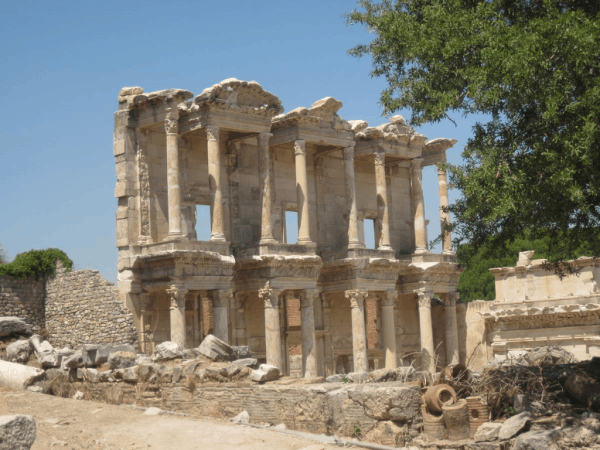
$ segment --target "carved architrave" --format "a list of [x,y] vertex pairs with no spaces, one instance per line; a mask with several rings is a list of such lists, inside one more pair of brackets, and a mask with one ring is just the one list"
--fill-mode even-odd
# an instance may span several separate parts
[[349,290],[345,291],[345,297],[350,300],[351,308],[364,308],[364,302],[368,294],[367,290],[357,289],[359,290]]
[[189,290],[179,288],[172,284],[171,288],[167,289],[167,293],[169,294],[171,302],[170,308],[175,309],[185,307],[185,296]]
[[431,308],[431,302],[434,296],[433,290],[430,288],[422,288],[420,289],[414,290],[418,297],[418,302],[419,308]]

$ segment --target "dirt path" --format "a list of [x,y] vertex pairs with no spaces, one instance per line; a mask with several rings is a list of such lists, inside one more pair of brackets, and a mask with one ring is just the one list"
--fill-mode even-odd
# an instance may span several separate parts
[[282,434],[274,431],[234,425],[224,421],[206,419],[198,420],[190,418],[167,415],[147,416],[141,411],[125,407],[68,399],[22,391],[10,391],[2,390],[0,394],[0,415],[17,414],[26,414],[35,417],[37,425],[37,437],[32,450],[58,449],[115,450],[167,449],[184,450],[190,449],[215,450],[263,450],[267,449],[288,450],[298,450],[310,445],[322,445],[323,449],[332,450],[339,447],[321,444],[314,441]]

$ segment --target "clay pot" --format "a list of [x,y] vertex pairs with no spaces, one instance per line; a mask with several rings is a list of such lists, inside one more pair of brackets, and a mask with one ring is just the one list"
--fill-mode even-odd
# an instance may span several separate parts
[[449,386],[445,384],[439,384],[428,388],[423,397],[423,399],[427,407],[430,412],[438,413],[442,413],[442,406],[447,405],[451,405],[455,403],[457,398],[455,391]]
[[423,431],[429,440],[435,441],[436,440],[447,439],[447,433],[446,428],[442,414],[436,415],[430,414],[427,410],[427,406],[422,404],[421,408],[423,419]]
[[466,400],[462,399],[455,404],[451,405],[444,405],[442,408],[444,421],[448,434],[448,439],[454,441],[466,439],[470,439],[471,433],[469,418],[469,413]]

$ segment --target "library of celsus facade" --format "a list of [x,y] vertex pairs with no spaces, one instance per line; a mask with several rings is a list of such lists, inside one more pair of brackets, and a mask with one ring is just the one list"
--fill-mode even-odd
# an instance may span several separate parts
[[[255,356],[289,373],[289,349],[301,347],[303,376],[310,377],[416,363],[427,370],[459,361],[456,311],[458,273],[448,234],[444,237],[442,253],[428,251],[422,180],[422,167],[438,164],[440,206],[448,205],[446,173],[440,163],[446,163],[446,151],[457,142],[450,139],[427,140],[396,116],[382,126],[370,127],[363,120],[344,121],[339,114],[342,102],[329,97],[285,113],[279,99],[256,83],[227,79],[195,96],[189,91],[174,89],[146,93],[140,88],[124,88],[118,96],[119,108],[115,115],[114,148],[116,167],[118,286],[123,300],[132,312],[143,350],[167,340],[195,348],[209,332],[233,345],[249,345]],[[210,240],[199,241],[196,236],[196,206],[210,205]],[[287,242],[286,215],[297,213],[298,243]],[[445,303],[441,340],[430,306]],[[375,248],[365,247],[365,222],[373,220]],[[431,220],[448,220],[441,207],[440,216]],[[289,319],[295,314],[300,324]]]

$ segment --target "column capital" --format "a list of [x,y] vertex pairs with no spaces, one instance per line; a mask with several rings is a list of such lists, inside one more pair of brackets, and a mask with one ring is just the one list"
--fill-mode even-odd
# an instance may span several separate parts
[[433,290],[428,287],[424,287],[426,288],[421,288],[414,291],[418,297],[418,302],[419,308],[431,308],[431,302],[434,296]]
[[295,140],[294,143],[294,151],[295,155],[305,155],[306,153],[306,149],[305,140]]
[[385,153],[383,152],[378,152],[374,153],[374,164],[377,166],[384,166],[385,164]]
[[347,161],[354,161],[354,146],[350,146],[342,149],[343,157],[344,160]]
[[166,134],[178,134],[178,122],[177,118],[169,118],[169,117],[165,119],[164,123]]
[[389,307],[394,307],[398,294],[396,291],[385,291],[381,296],[382,306]]
[[230,304],[233,297],[233,290],[215,290],[211,292],[211,299],[213,303],[213,307],[228,307]]
[[278,308],[279,304],[279,298],[281,291],[276,289],[272,289],[270,286],[270,282],[269,281],[265,284],[265,288],[259,289],[258,293],[259,297],[264,301],[264,308]]
[[301,308],[314,307],[314,301],[318,298],[319,294],[319,290],[302,290],[300,296],[300,302]]
[[207,139],[210,140],[219,140],[219,126],[216,124],[206,124],[205,128],[207,135]]
[[170,298],[171,303],[170,305],[170,309],[176,309],[184,306],[185,296],[189,290],[180,288],[173,284],[169,289],[166,290]]
[[414,171],[419,171],[422,169],[422,165],[424,161],[423,158],[415,158],[411,160],[411,169]]
[[455,307],[458,299],[460,299],[460,294],[457,292],[452,292],[448,293],[446,298],[444,301],[446,307]]
[[357,289],[359,290],[349,290],[345,291],[345,297],[350,300],[351,308],[360,308],[364,306],[364,301],[368,294],[367,290]]
[[263,131],[258,133],[257,137],[259,141],[264,141],[266,138],[267,142],[273,135],[273,134],[267,131]]
[[140,309],[143,310],[147,310],[151,308],[152,306],[152,299],[150,293],[144,292],[143,292],[139,294],[140,304]]

